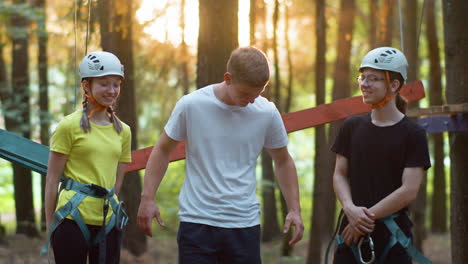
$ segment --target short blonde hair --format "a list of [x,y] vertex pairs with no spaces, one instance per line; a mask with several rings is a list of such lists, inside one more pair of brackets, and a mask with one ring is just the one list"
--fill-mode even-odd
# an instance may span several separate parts
[[227,71],[231,73],[233,82],[243,83],[249,85],[256,87],[261,87],[265,86],[268,82],[270,77],[270,73],[269,64],[266,55],[262,51],[255,47],[251,46],[247,47],[243,47],[235,49],[231,54],[227,64]]

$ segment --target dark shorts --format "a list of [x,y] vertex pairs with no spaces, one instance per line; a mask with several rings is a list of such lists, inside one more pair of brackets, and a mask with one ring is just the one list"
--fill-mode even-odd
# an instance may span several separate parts
[[179,264],[191,264],[195,263],[200,264],[261,264],[260,249],[260,225],[244,228],[224,228],[200,224],[185,222],[180,222],[177,238],[179,253]]
[[[51,236],[51,244],[54,254],[56,264],[79,264],[86,263],[87,258],[89,258],[89,264],[95,264],[99,263],[99,245],[96,245],[91,248],[89,248],[81,231],[75,221],[69,219],[65,219],[57,228]],[[109,233],[106,238],[106,264],[110,264],[119,263],[120,259],[121,237],[121,232],[114,228]],[[99,226],[87,225],[93,239],[99,232],[101,227]]]

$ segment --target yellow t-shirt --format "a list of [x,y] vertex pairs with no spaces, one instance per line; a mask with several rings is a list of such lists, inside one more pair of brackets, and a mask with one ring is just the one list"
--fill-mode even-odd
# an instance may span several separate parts
[[[104,126],[95,124],[90,121],[91,131],[86,134],[80,127],[80,119],[83,111],[79,110],[65,117],[59,124],[52,136],[50,150],[56,152],[64,154],[68,156],[64,170],[65,176],[83,184],[95,184],[109,189],[115,185],[117,168],[118,162],[131,162],[131,132],[129,126],[122,122],[123,131],[119,134],[115,129],[112,123]],[[87,197],[79,204],[78,208],[85,223],[91,225],[101,225],[103,216],[103,199],[91,197]],[[64,190],[59,194],[57,209],[63,207],[76,192]],[[106,219],[108,221],[113,212],[109,209]],[[116,194],[113,198],[117,199]],[[68,218],[73,219],[70,215]]]

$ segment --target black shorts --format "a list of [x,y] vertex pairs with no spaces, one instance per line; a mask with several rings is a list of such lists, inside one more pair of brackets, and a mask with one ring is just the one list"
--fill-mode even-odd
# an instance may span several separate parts
[[[87,258],[89,258],[89,264],[95,264],[99,263],[99,244],[89,248],[83,235],[76,222],[69,219],[65,219],[56,229],[51,236],[51,245],[53,249],[55,261],[58,264],[79,264],[86,263]],[[120,259],[121,237],[121,231],[119,231],[114,227],[108,234],[106,238],[106,264],[110,264],[119,263]],[[100,226],[87,225],[91,235],[92,240],[99,232],[101,228]]]
[[224,228],[200,224],[185,222],[180,222],[177,238],[179,254],[179,264],[191,264],[195,263],[200,264],[261,264],[260,249],[260,225],[244,228]]

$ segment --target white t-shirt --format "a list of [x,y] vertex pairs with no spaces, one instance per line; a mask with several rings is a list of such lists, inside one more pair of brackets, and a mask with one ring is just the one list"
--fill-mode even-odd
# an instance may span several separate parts
[[186,177],[179,198],[179,221],[204,224],[228,228],[240,228],[254,226],[260,224],[260,205],[256,195],[256,180],[255,173],[256,161],[263,148],[274,149],[284,147],[289,143],[285,128],[280,115],[274,104],[262,97],[256,98],[253,104],[249,104],[245,107],[226,105],[216,98],[212,84],[182,97],[176,105],[168,122],[165,127],[166,134],[171,138],[178,141],[186,140]]

